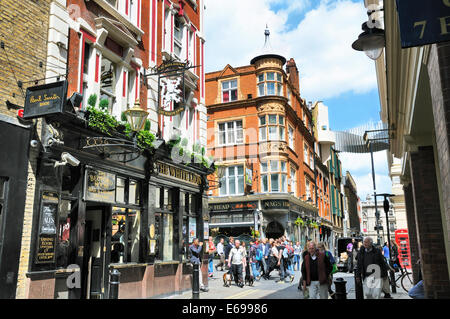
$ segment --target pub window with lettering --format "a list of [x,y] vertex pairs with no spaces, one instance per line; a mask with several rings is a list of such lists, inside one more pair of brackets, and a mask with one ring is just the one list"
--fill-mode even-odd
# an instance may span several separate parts
[[141,184],[135,180],[122,177],[117,177],[116,182],[116,204],[112,209],[111,230],[112,228],[111,239],[111,263],[137,263],[142,261],[142,257],[140,254],[140,250],[141,214],[140,202],[141,194]]

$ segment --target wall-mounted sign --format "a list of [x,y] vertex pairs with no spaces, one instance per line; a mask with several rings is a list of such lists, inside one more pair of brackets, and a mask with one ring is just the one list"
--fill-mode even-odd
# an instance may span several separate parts
[[192,243],[193,241],[195,237],[196,239],[196,219],[190,217],[189,220],[189,243]]
[[209,206],[209,210],[213,212],[214,211],[220,211],[241,210],[252,210],[257,208],[258,202],[254,201],[252,202],[242,202],[230,203],[210,204]]
[[111,173],[93,169],[87,168],[85,176],[85,195],[84,199],[87,201],[92,201],[108,203],[115,203],[116,179],[116,175]]
[[52,114],[58,114],[63,112],[66,101],[67,89],[67,81],[56,82],[27,88],[26,93],[23,116],[23,119],[30,119]]
[[252,170],[250,168],[246,168],[245,181],[246,185],[251,186],[252,186]]
[[187,171],[184,170],[168,164],[160,162],[156,162],[157,170],[158,173],[164,175],[180,180],[198,186],[202,184],[202,179],[200,175]]
[[431,1],[417,0],[397,0],[397,9],[399,17],[400,32],[402,48],[406,48],[447,41],[450,41],[450,0],[435,0]]
[[56,237],[54,236],[49,236],[43,235],[38,237],[38,244],[36,258],[36,263],[53,263],[55,259],[55,245]]
[[262,202],[263,209],[289,209],[290,205],[288,200],[266,200]]

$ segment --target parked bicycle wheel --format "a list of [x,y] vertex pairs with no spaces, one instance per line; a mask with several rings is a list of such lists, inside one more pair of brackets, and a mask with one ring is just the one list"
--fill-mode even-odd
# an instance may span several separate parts
[[[410,288],[413,286],[412,273],[406,271],[402,277],[401,282],[402,287],[408,294],[409,288]],[[408,289],[406,288],[407,286],[408,288]]]

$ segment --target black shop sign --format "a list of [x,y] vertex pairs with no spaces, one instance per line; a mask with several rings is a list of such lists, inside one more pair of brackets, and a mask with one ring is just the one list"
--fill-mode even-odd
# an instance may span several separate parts
[[89,168],[86,170],[85,181],[85,192],[84,201],[91,201],[107,203],[115,203],[116,185],[116,175],[111,173],[99,170]]
[[26,93],[23,116],[24,119],[29,119],[46,116],[47,115],[58,114],[63,113],[67,94],[67,81],[60,81],[53,83],[35,86],[26,89]]
[[450,0],[397,0],[397,8],[399,19],[401,42],[402,48],[407,48],[442,42],[450,40]]

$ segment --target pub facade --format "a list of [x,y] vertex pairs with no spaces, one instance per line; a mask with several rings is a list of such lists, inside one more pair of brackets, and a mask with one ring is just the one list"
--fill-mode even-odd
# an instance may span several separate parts
[[[110,273],[115,269],[120,272],[119,298],[153,298],[182,292],[191,288],[192,267],[187,256],[188,246],[196,236],[202,241],[208,234],[208,218],[206,192],[209,183],[206,178],[212,166],[201,149],[205,134],[203,69],[199,67],[203,55],[202,0],[107,1],[103,0],[86,1],[68,0],[51,5],[64,23],[51,27],[60,31],[58,46],[64,44],[66,49],[65,64],[66,74],[59,74],[53,63],[47,70],[48,75],[59,75],[27,90],[24,118],[29,121],[43,121],[43,129],[36,137],[38,154],[32,217],[32,231],[29,237],[29,247],[22,247],[22,251],[30,250],[28,258],[20,264],[26,284],[16,295],[24,298],[75,299],[104,299],[110,297]],[[49,46],[56,38],[49,32]],[[180,135],[187,138],[188,144],[180,140]]]

